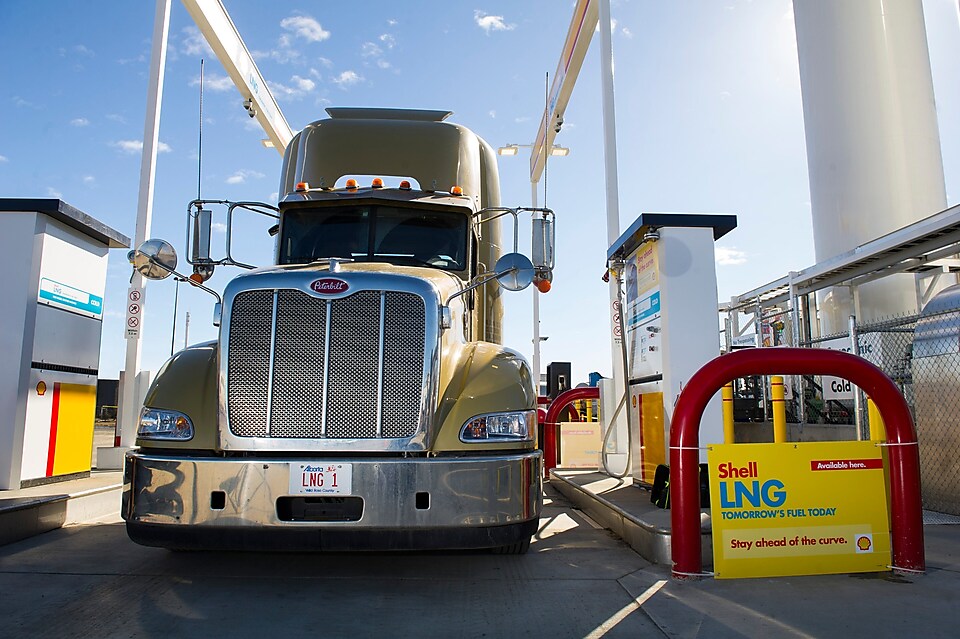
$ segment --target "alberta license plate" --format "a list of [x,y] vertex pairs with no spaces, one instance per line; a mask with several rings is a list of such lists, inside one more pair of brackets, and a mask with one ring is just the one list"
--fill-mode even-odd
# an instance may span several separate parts
[[291,494],[342,495],[347,495],[351,494],[352,470],[352,464],[330,463],[299,463],[290,465],[290,476],[289,489]]

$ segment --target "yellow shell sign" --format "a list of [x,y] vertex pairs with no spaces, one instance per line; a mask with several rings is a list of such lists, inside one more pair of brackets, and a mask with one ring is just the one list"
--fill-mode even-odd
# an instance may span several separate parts
[[717,578],[729,578],[885,571],[891,563],[886,486],[881,448],[874,442],[811,442],[803,443],[714,445],[708,450],[713,538],[714,570]]

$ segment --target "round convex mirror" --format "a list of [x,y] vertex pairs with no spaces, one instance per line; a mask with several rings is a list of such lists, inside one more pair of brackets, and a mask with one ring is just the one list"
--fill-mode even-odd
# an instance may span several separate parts
[[133,254],[133,267],[146,278],[153,280],[160,280],[166,278],[177,268],[177,256],[174,247],[167,241],[160,239],[151,239],[144,242]]
[[534,279],[535,269],[530,259],[519,253],[509,253],[502,256],[496,263],[494,269],[497,274],[496,278],[501,286],[511,291],[519,291],[528,287]]

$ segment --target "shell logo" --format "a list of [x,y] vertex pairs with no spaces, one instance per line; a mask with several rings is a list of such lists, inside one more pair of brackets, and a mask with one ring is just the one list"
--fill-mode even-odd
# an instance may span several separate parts
[[864,552],[870,552],[872,549],[872,541],[871,536],[867,535],[859,535],[856,539],[856,544],[857,552],[863,553]]
[[321,278],[310,283],[309,288],[316,293],[325,294],[337,294],[345,292],[349,289],[349,284],[343,280],[335,278]]

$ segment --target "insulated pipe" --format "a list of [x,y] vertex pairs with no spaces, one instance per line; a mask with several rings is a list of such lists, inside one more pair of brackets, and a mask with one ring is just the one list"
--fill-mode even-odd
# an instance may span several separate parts
[[707,363],[692,376],[680,396],[674,411],[670,432],[672,576],[678,580],[702,576],[699,470],[699,432],[700,420],[709,400],[728,381],[750,375],[780,373],[799,375],[828,375],[848,379],[873,398],[886,426],[891,508],[891,537],[893,569],[911,572],[923,572],[925,568],[920,487],[919,458],[916,431],[908,408],[896,384],[874,365],[859,357],[846,353],[824,349],[780,348],[762,349],[756,348],[723,355]]
[[559,440],[558,433],[558,420],[562,411],[575,401],[583,399],[599,399],[599,387],[582,387],[570,389],[559,394],[550,405],[544,425],[544,476],[549,477],[549,471],[557,466],[557,457]]

